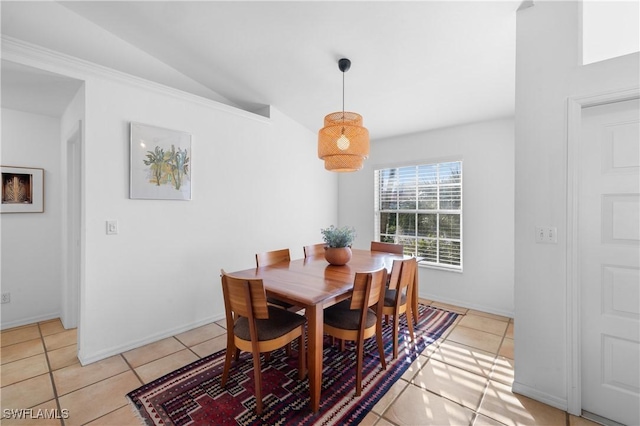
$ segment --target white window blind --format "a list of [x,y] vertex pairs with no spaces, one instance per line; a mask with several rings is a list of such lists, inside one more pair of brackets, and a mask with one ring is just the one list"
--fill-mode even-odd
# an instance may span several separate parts
[[402,244],[406,254],[411,254],[421,258],[422,264],[458,270],[462,270],[462,161],[456,161],[375,170],[375,236],[378,241]]

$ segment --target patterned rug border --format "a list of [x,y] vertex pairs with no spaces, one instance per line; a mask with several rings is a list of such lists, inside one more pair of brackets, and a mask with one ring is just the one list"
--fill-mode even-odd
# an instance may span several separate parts
[[[406,371],[425,348],[439,339],[454,323],[461,314],[434,306],[419,304],[420,313],[419,322],[416,328],[416,345],[407,351],[403,350],[404,346],[401,341],[398,358],[391,361],[389,355],[392,351],[392,343],[390,339],[385,339],[385,352],[387,356],[387,370],[381,370],[378,361],[376,369],[374,365],[363,373],[363,391],[361,396],[356,397],[353,391],[341,396],[339,392],[329,394],[323,389],[320,411],[314,414],[309,411],[303,418],[295,418],[297,425],[359,424],[362,420]],[[147,425],[174,425],[167,415],[158,412],[154,406],[157,402],[168,395],[183,393],[203,382],[202,377],[208,370],[210,379],[218,378],[224,361],[225,348],[152,381],[128,393],[126,397],[139,418]],[[271,418],[272,411],[268,409],[268,402],[265,398],[265,413],[259,417],[251,410],[235,417],[237,423],[243,425],[282,424],[289,422],[287,418]],[[401,335],[408,330],[403,316],[401,320]],[[200,423],[192,421],[184,424],[196,425]],[[272,366],[267,366],[263,370],[263,374]],[[430,332],[426,329],[436,326]],[[419,327],[426,327],[421,332]],[[179,385],[177,390],[171,390]]]

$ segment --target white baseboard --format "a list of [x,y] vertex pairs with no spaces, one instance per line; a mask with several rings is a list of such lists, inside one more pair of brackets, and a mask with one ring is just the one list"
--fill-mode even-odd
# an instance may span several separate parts
[[123,345],[106,349],[95,353],[84,353],[81,348],[78,354],[78,359],[83,366],[105,359],[111,356],[120,354],[127,351],[179,334],[210,323],[218,321],[225,318],[224,315],[206,318],[199,321],[180,326],[172,329],[168,329],[163,331],[139,340],[133,341]]
[[444,303],[488,313],[502,316],[510,318],[514,318],[514,311],[507,311],[477,304],[466,301],[455,299],[443,297],[437,295],[426,293],[420,293],[419,297],[424,299],[431,300]]
[[61,312],[56,312],[25,318],[20,319],[7,322],[2,322],[0,325],[0,330],[4,330],[25,325],[27,325],[59,318],[61,317]]
[[559,409],[563,411],[567,411],[568,407],[568,403],[566,398],[561,398],[554,396],[520,383],[514,382],[512,386],[512,391],[514,392],[530,398],[546,404]]

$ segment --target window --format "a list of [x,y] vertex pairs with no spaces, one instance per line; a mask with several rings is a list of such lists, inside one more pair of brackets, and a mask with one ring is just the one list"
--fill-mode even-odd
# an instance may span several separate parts
[[462,270],[462,161],[457,161],[375,170],[375,236],[378,241],[402,244],[406,254],[413,254],[422,259],[421,264],[457,270]]

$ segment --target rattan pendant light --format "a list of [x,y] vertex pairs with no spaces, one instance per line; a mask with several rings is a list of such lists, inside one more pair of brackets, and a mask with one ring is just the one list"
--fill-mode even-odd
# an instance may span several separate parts
[[338,65],[343,74],[343,108],[341,112],[333,112],[324,117],[324,126],[318,133],[318,157],[325,161],[325,170],[340,172],[352,172],[362,169],[364,160],[369,156],[369,134],[367,129],[362,126],[363,122],[362,116],[354,112],[344,112],[344,73],[350,69],[351,60],[344,58],[338,61]]

